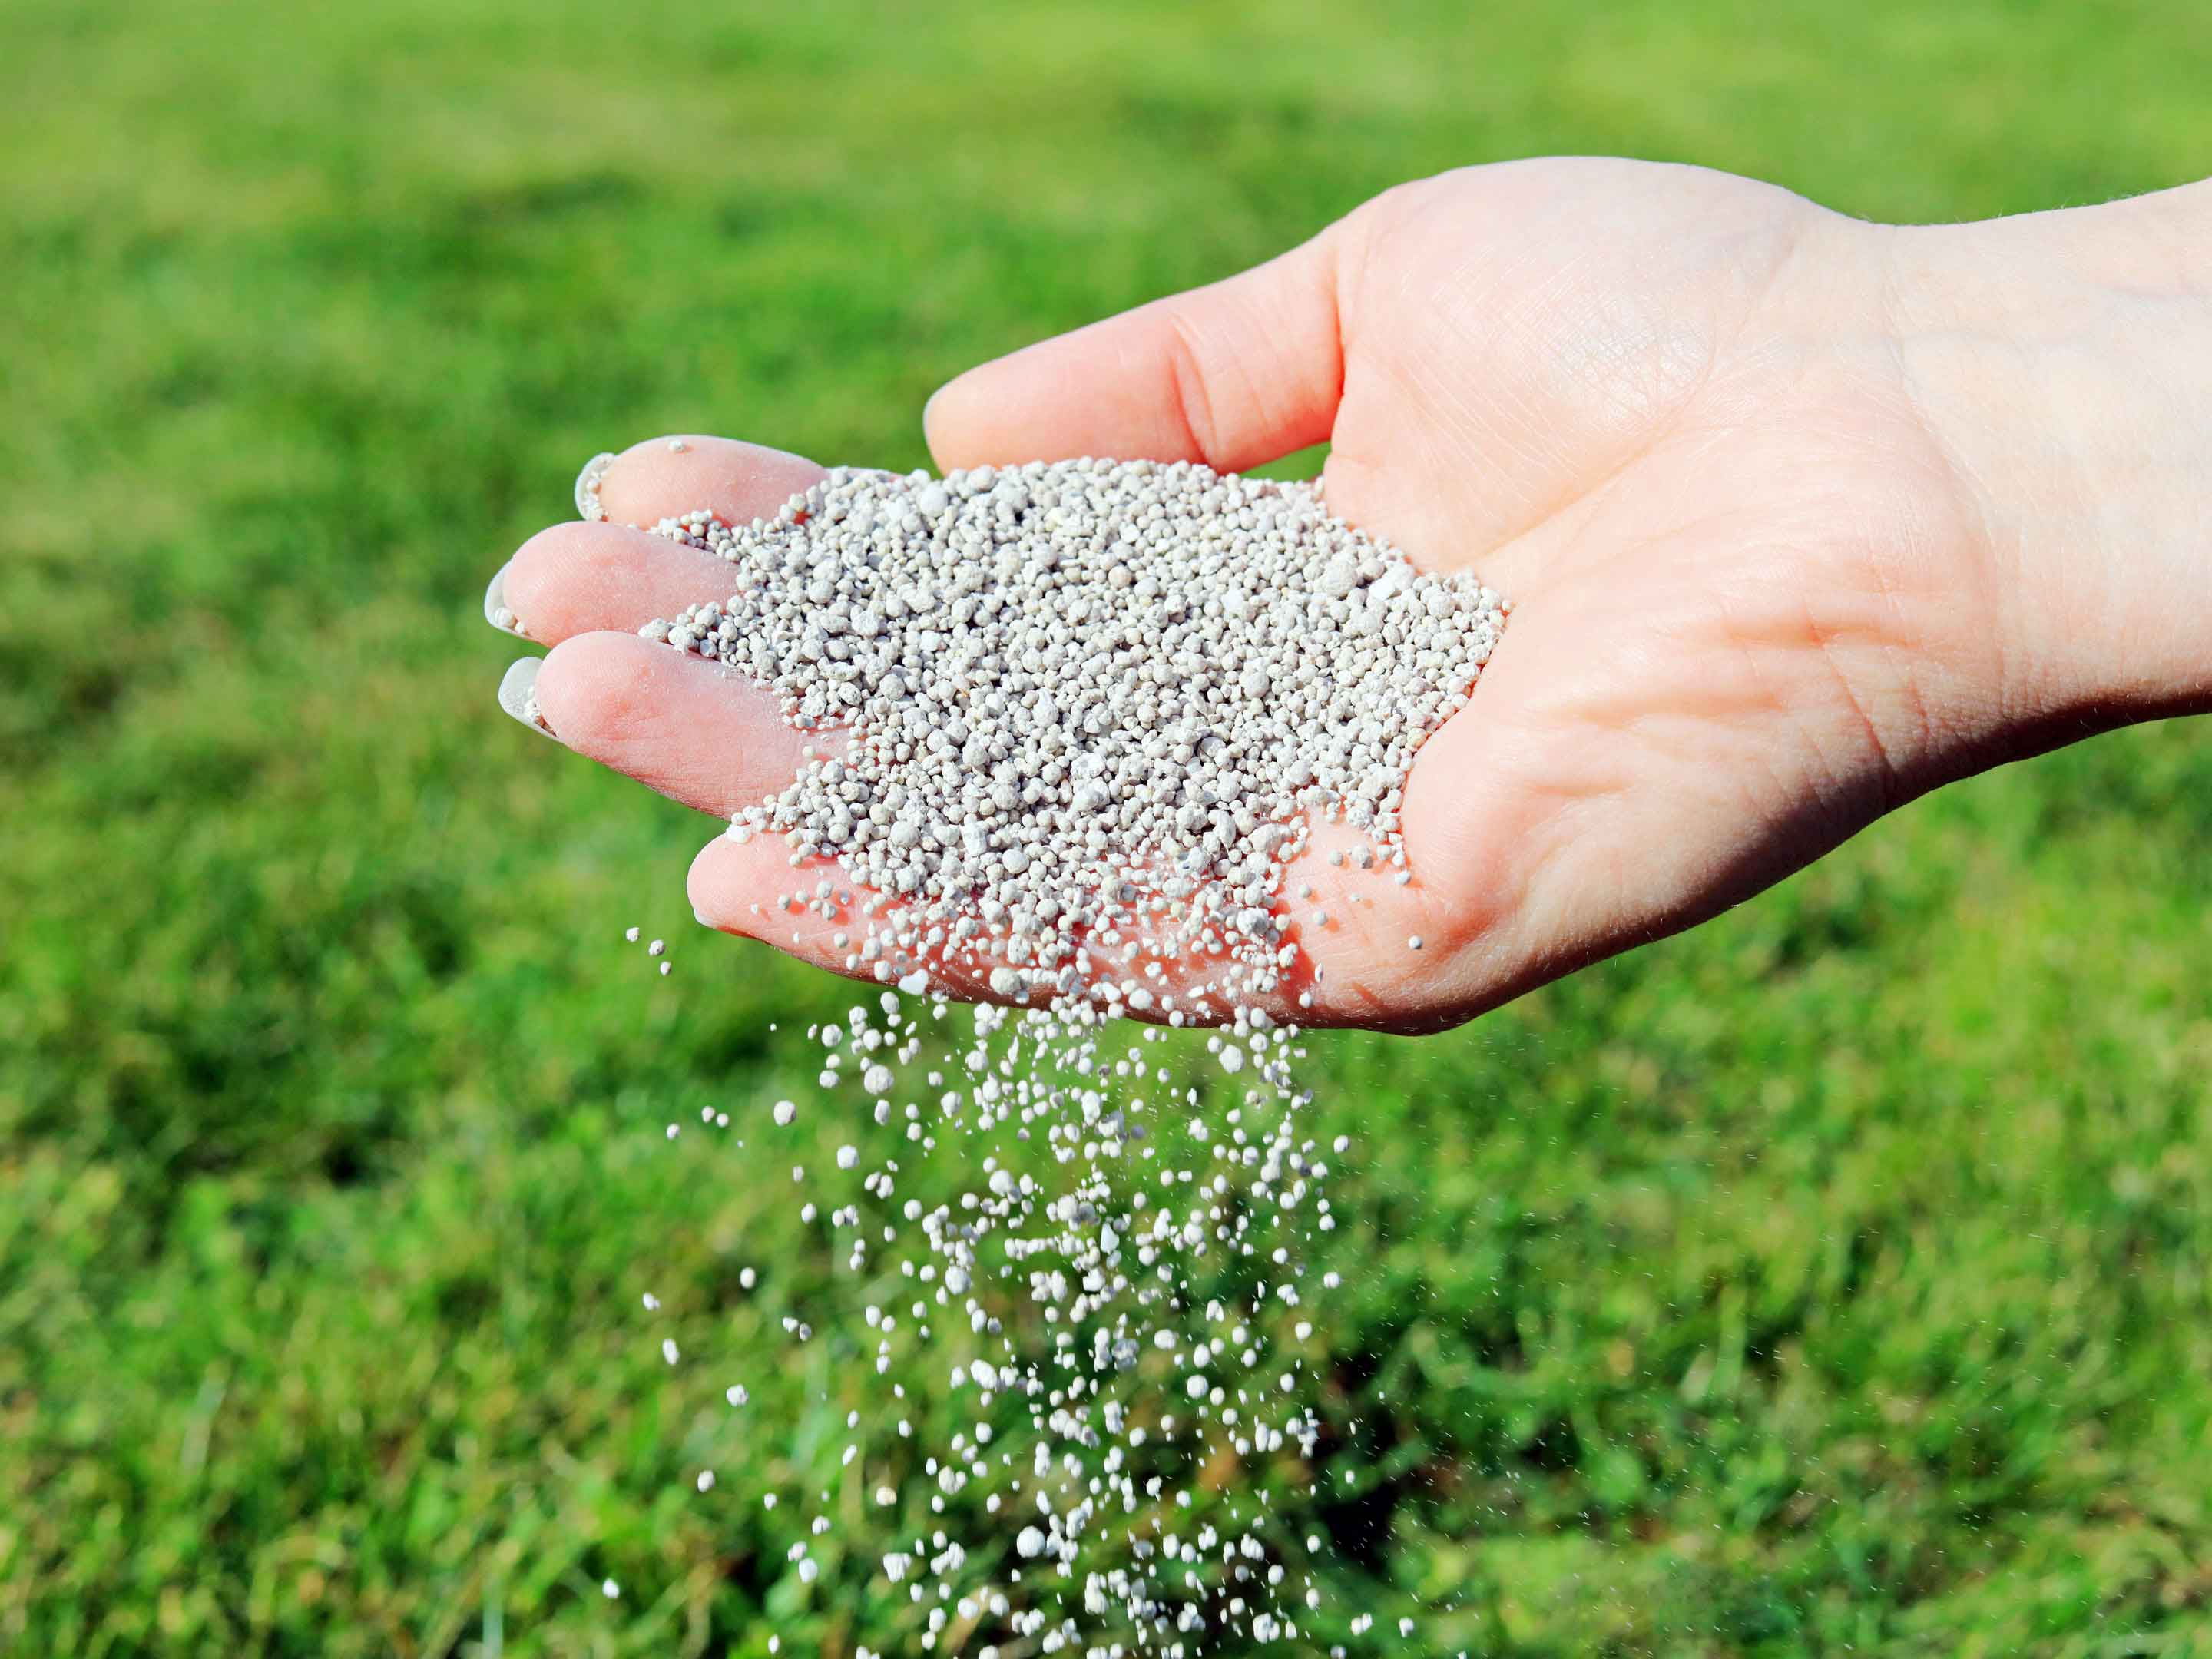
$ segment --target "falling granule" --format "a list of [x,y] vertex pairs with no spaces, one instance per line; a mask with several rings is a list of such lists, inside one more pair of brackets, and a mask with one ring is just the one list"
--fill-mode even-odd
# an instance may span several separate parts
[[[1297,1013],[1328,988],[1304,949],[1285,876],[1322,823],[1342,826],[1325,853],[1331,902],[1372,902],[1358,883],[1409,879],[1400,823],[1407,773],[1423,741],[1465,704],[1501,635],[1509,606],[1472,578],[1425,576],[1390,547],[1328,516],[1316,489],[1178,465],[1089,460],[902,477],[839,470],[770,517],[737,526],[700,510],[647,528],[728,562],[731,593],[640,631],[769,686],[790,725],[842,738],[809,743],[796,781],[730,817],[732,841],[775,836],[788,853],[788,889],[755,909],[818,937],[848,971],[886,988],[807,1033],[799,1070],[818,1074],[824,1109],[896,1138],[860,1181],[796,1208],[802,1224],[825,1226],[857,1282],[895,1286],[836,1341],[863,1357],[878,1396],[830,1452],[885,1517],[927,1510],[873,1559],[925,1621],[924,1649],[955,1630],[963,1650],[1194,1656],[1253,1644],[1310,1648],[1325,1541],[1279,1523],[1288,1497],[1332,1480],[1321,1413],[1331,1386],[1301,1352],[1316,1328],[1306,1246],[1333,1227],[1326,1152],[1309,1132]],[[1130,1013],[1170,1026],[1218,1025],[1206,1071],[1114,1021]],[[787,1555],[801,1583],[814,1583],[833,1507],[829,1489]],[[1012,1004],[948,1022],[948,1000],[983,990]],[[599,518],[603,457],[578,480],[579,511]],[[1295,891],[1312,931],[1329,925],[1309,879]],[[792,1343],[814,1337],[803,1306],[778,1315]],[[838,1171],[860,1168],[862,1136],[836,1148]],[[958,1196],[925,1204],[925,1170]],[[916,1424],[957,1423],[939,1443]]]
[[609,1600],[617,1599],[621,1594],[620,1587],[617,1580],[611,1577],[605,1579],[600,1587],[603,1596]]

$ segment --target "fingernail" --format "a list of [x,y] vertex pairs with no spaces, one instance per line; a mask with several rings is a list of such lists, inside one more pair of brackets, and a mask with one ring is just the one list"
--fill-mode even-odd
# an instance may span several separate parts
[[498,699],[501,708],[511,716],[541,734],[550,738],[555,735],[539,710],[533,689],[544,659],[532,656],[518,659],[507,671],[499,687]]
[[504,598],[504,579],[513,567],[511,560],[495,573],[486,589],[483,604],[486,620],[493,628],[520,638],[529,637]]
[[587,521],[602,521],[607,517],[599,498],[599,488],[605,474],[617,458],[612,453],[604,453],[595,456],[584,465],[578,477],[574,489],[574,501],[580,517]]

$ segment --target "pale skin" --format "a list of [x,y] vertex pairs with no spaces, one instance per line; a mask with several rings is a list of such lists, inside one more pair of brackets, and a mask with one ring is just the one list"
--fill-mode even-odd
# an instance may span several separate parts
[[[1289,874],[1300,943],[1322,972],[1296,1018],[1402,1030],[1448,1027],[1586,963],[1698,922],[1793,872],[1916,795],[1995,764],[2127,722],[2212,708],[2212,183],[2096,207],[1952,227],[1899,228],[1850,220],[1772,186],[1691,167],[1561,159],[1471,168],[1392,190],[1267,265],[986,363],[942,389],[924,419],[940,468],[1088,454],[1194,460],[1239,471],[1327,440],[1329,505],[1432,568],[1472,568],[1515,602],[1510,627],[1470,702],[1422,750],[1407,788],[1407,885],[1306,856]],[[818,477],[814,463],[744,443],[697,437],[641,444],[618,459],[601,488],[611,524],[562,524],[532,538],[503,575],[505,600],[547,656],[535,689],[547,722],[566,744],[702,811],[725,816],[788,781],[801,745],[761,689],[635,636],[641,623],[727,592],[726,566],[626,526],[704,506],[750,520]],[[793,879],[779,842],[714,839],[692,865],[689,892],[702,921],[838,966],[830,926],[771,911]]]

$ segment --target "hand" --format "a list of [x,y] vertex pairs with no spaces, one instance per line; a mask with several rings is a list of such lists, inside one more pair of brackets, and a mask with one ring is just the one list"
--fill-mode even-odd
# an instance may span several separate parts
[[[2120,295],[2176,298],[2202,270],[2155,264],[2156,225],[2140,204],[1924,233],[1851,222],[1778,189],[1696,169],[1576,160],[1479,167],[1393,190],[1267,266],[986,364],[940,391],[925,419],[943,467],[1080,454],[1141,455],[1241,470],[1326,440],[1328,503],[1431,568],[1471,568],[1516,602],[1511,625],[1469,705],[1424,748],[1407,788],[1409,887],[1331,868],[1314,848],[1291,872],[1332,919],[1300,939],[1323,974],[1302,1020],[1416,1030],[1453,1024],[1589,961],[1684,927],[1769,884],[1932,785],[2102,725],[2202,702],[2203,676],[2154,593],[2203,480],[2179,442],[2068,417],[2081,397],[2109,396],[2148,424],[2176,413],[2130,379],[2178,384],[2144,337]],[[556,646],[535,684],[547,725],[568,744],[702,810],[725,815],[787,782],[802,743],[759,690],[634,636],[641,621],[725,592],[723,566],[623,526],[703,506],[750,520],[819,477],[812,463],[750,446],[696,438],[641,445],[618,459],[601,489],[611,523],[558,526],[526,545],[500,586],[531,637]],[[778,844],[714,842],[693,866],[690,894],[702,921],[831,961],[828,925],[768,913],[792,878]],[[2111,649],[2112,630],[2158,633],[2165,663]],[[2135,490],[2122,500],[2108,471],[2120,450],[2136,458]],[[2112,580],[2085,584],[2077,566],[2103,543]],[[2083,324],[2084,295],[2108,301]]]

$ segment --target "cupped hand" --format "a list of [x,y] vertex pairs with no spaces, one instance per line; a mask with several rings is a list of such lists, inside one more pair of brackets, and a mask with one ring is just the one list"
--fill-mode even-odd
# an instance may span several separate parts
[[[931,449],[945,468],[1085,454],[1193,459],[1242,471],[1326,440],[1325,494],[1333,510],[1436,568],[1472,568],[1515,603],[1510,628],[1468,705],[1423,748],[1403,811],[1411,884],[1327,863],[1325,834],[1288,878],[1316,891],[1291,908],[1299,941],[1320,971],[1297,1018],[1411,1030],[1446,1026],[1595,958],[1682,928],[1777,880],[1924,788],[2027,746],[2082,697],[2037,650],[2017,542],[1995,530],[1987,486],[1930,411],[1896,232],[1841,217],[1778,188],[1691,168],[1578,160],[1478,167],[1392,190],[1269,264],[987,363],[941,390],[925,416]],[[754,446],[697,437],[644,443],[617,459],[601,484],[609,522],[559,525],[526,544],[497,584],[527,636],[553,647],[534,683],[544,723],[565,744],[708,812],[726,816],[787,783],[810,738],[784,726],[762,689],[635,636],[641,623],[727,592],[721,562],[629,527],[703,506],[739,520],[766,514],[821,475],[812,462]],[[692,866],[690,893],[702,921],[842,966],[835,925],[774,906],[794,881],[779,842],[714,839]]]

